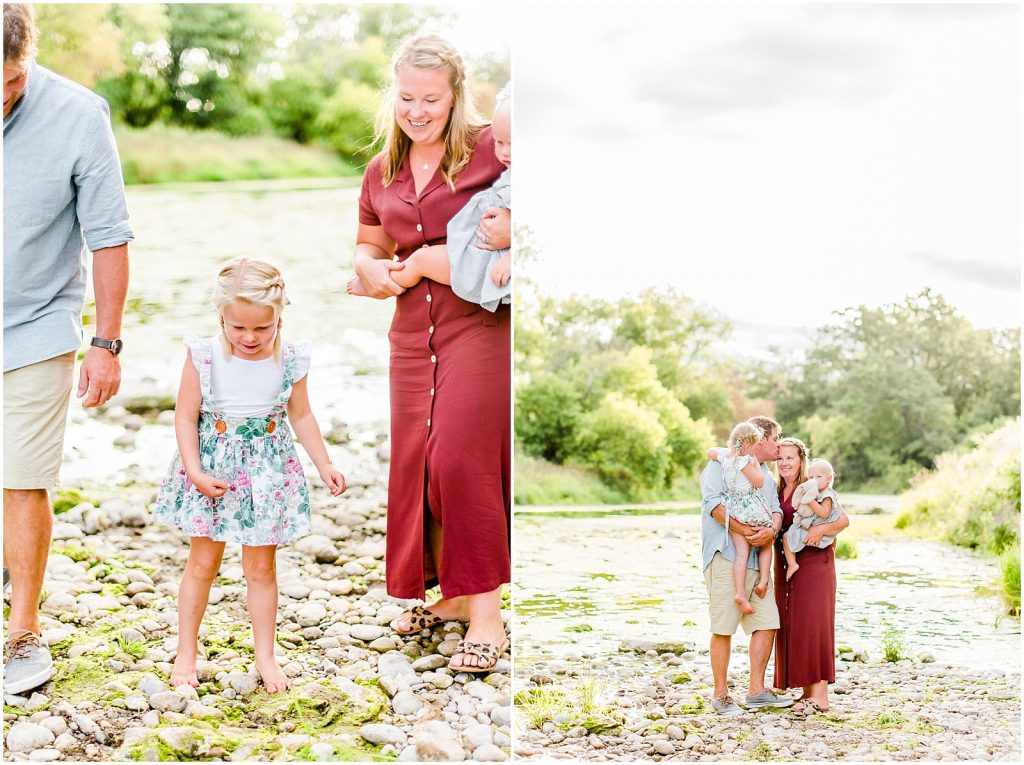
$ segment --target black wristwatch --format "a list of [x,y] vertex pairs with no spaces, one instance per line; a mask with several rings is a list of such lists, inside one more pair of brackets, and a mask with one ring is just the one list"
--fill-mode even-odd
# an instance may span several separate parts
[[110,340],[94,337],[91,341],[91,345],[94,346],[103,348],[111,352],[114,356],[118,356],[121,352],[123,347],[123,343],[121,339],[117,338]]

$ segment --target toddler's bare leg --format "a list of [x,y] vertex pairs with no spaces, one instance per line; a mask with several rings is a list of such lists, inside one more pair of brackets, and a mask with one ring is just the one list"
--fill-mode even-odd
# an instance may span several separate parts
[[765,545],[759,549],[758,557],[759,563],[759,581],[754,590],[758,597],[764,598],[767,592],[769,581],[772,558],[772,545]]
[[749,550],[749,544],[744,536],[738,533],[730,532],[732,540],[736,549],[736,557],[733,563],[733,574],[735,589],[735,601],[744,614],[753,614],[754,610],[751,606],[745,594],[746,566]]
[[179,588],[178,642],[176,656],[170,678],[172,688],[185,684],[195,687],[199,686],[196,669],[199,628],[208,603],[210,589],[221,564],[225,543],[194,536],[190,541],[189,558]]
[[790,548],[788,538],[783,534],[783,543],[784,553],[787,563],[786,579],[789,581],[799,568],[795,555]]
[[442,284],[449,285],[451,281],[450,268],[447,247],[442,244],[418,249],[404,261],[404,268],[400,270],[391,272],[392,278],[401,286],[407,288],[414,286],[425,277]]
[[269,694],[289,690],[290,681],[278,664],[274,654],[276,623],[278,604],[278,588],[276,576],[276,545],[242,547],[242,561],[247,587],[247,605],[253,629],[255,664]]

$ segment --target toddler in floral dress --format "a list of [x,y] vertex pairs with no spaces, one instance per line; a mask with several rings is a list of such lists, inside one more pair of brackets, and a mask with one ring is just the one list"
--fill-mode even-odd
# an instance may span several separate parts
[[277,545],[310,532],[308,489],[288,420],[333,496],[341,495],[346,487],[344,475],[332,465],[319,427],[309,405],[307,382],[310,357],[309,342],[281,342],[281,315],[286,302],[282,275],[273,265],[239,257],[220,270],[213,296],[223,330],[218,337],[186,340],[187,352],[175,409],[175,427],[178,451],[160,488],[154,514],[159,521],[181,528],[190,538],[190,554],[179,590],[178,647],[170,684],[199,686],[196,670],[199,628],[227,541],[242,543],[242,563],[247,585],[247,604],[252,624],[256,667],[269,693],[286,690],[290,684],[274,657],[278,593],[275,562]]
[[[762,431],[754,423],[744,422],[736,425],[729,437],[727,448],[710,448],[707,453],[708,458],[719,461],[723,466],[725,484],[727,492],[725,504],[726,512],[725,524],[736,551],[733,567],[735,590],[735,601],[743,613],[751,615],[754,611],[745,593],[746,565],[749,554],[749,544],[742,534],[729,528],[730,518],[752,527],[770,527],[772,523],[772,513],[760,489],[765,485],[761,466],[753,451],[763,437]],[[764,545],[758,552],[759,581],[754,591],[763,599],[768,589],[772,554],[772,545]]]

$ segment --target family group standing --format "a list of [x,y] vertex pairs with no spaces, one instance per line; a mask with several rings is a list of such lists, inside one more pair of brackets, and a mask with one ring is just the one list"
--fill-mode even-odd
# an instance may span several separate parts
[[[836,583],[833,538],[850,523],[833,489],[834,471],[826,460],[809,461],[806,446],[797,438],[782,438],[779,423],[761,415],[735,427],[726,448],[708,451],[711,460],[701,475],[703,569],[710,602],[710,657],[714,686],[712,706],[719,715],[742,715],[743,709],[730,694],[727,681],[732,636],[741,624],[749,636],[750,675],[743,708],[791,707],[794,713],[805,715],[828,710],[828,684],[835,681],[834,634]],[[799,688],[802,692],[796,701],[765,686],[765,673],[775,645],[775,689]],[[767,465],[768,461],[777,463],[778,485]],[[774,582],[769,575],[773,550],[775,558]]]
[[[511,154],[510,89],[498,95],[493,127],[477,113],[460,53],[439,36],[408,39],[396,52],[377,128],[382,149],[365,168],[350,293],[366,298],[396,298],[391,332],[391,463],[387,517],[387,590],[394,598],[422,600],[435,584],[442,596],[428,606],[413,605],[391,624],[398,634],[417,634],[447,620],[470,623],[449,665],[454,671],[489,672],[509,645],[500,610],[502,585],[510,581],[510,178]],[[100,97],[34,63],[35,27],[29,5],[4,5],[4,345],[4,558],[12,589],[4,679],[6,693],[22,693],[45,683],[54,672],[37,617],[53,522],[48,491],[57,485],[86,283],[84,244],[92,252],[97,311],[96,334],[81,366],[78,391],[85,407],[102,405],[118,391],[121,318],[128,286],[127,242],[133,239],[107,106]],[[201,623],[227,542],[241,544],[256,668],[270,694],[291,685],[274,657],[278,599],[277,546],[310,532],[310,496],[292,434],[298,438],[331,495],[345,492],[345,476],[332,462],[308,399],[312,343],[284,337],[285,278],[273,264],[243,256],[221,266],[212,289],[219,331],[211,337],[188,337],[175,410],[176,452],[153,505],[154,518],[182,530],[191,545],[178,599],[178,641],[170,684],[199,686],[196,671]]]

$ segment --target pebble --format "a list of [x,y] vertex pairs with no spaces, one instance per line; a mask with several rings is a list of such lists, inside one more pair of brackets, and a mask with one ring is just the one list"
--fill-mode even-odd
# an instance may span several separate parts
[[403,743],[406,739],[406,734],[399,728],[393,725],[378,723],[371,723],[363,726],[360,730],[360,734],[363,738],[371,743],[378,744],[396,744]]
[[155,710],[163,712],[182,712],[185,708],[187,701],[184,696],[174,691],[165,691],[151,695],[149,701],[149,705]]
[[85,715],[80,714],[75,716],[72,721],[78,728],[80,732],[91,737],[100,744],[107,744],[108,737],[102,730],[97,722]]
[[473,751],[473,760],[480,762],[495,762],[504,761],[508,759],[505,753],[497,746],[493,744],[487,744],[478,748]]
[[416,752],[420,760],[426,762],[459,762],[465,760],[467,752],[458,744],[449,738],[432,733],[422,733],[416,736]]
[[43,762],[60,760],[63,756],[62,752],[56,749],[50,748],[33,750],[29,755],[29,759],[32,761],[38,761]]
[[25,752],[49,746],[55,741],[54,733],[47,728],[37,724],[28,722],[19,722],[10,727],[6,741],[7,748],[12,752]]
[[396,715],[405,716],[411,716],[416,714],[424,705],[422,701],[414,694],[408,691],[402,691],[395,694],[392,700],[392,709]]

